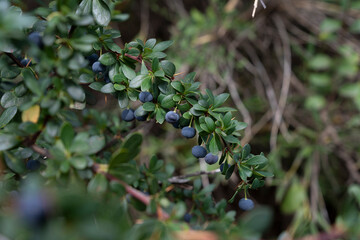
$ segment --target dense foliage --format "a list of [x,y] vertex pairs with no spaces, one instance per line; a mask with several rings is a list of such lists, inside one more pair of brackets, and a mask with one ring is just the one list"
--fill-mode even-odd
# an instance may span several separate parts
[[[11,6],[8,1],[0,0],[0,88],[1,92],[0,141],[0,237],[12,239],[82,239],[169,239],[187,236],[189,227],[195,230],[209,230],[216,233],[197,231],[193,233],[214,238],[217,231],[224,238],[259,237],[268,225],[272,213],[266,208],[258,207],[236,221],[235,211],[227,211],[227,201],[232,202],[244,196],[238,203],[242,210],[251,210],[255,203],[248,198],[248,191],[258,189],[264,185],[264,178],[273,176],[265,170],[269,160],[263,154],[253,155],[249,144],[242,146],[240,140],[242,130],[246,128],[247,124],[236,120],[232,114],[237,110],[224,104],[230,95],[226,93],[215,95],[209,89],[199,90],[200,82],[195,81],[195,73],[177,74],[175,64],[166,59],[164,51],[174,43],[170,40],[160,42],[153,38],[144,41],[137,39],[120,47],[117,41],[121,36],[119,31],[108,26],[110,22],[123,21],[128,17],[115,9],[117,3],[103,0],[59,1],[50,2],[48,7],[40,7],[31,12],[23,12],[19,7]],[[150,128],[154,123],[174,125],[168,131],[183,133],[182,142],[197,136],[197,141],[192,148],[183,149],[200,159],[200,164],[216,165],[216,169],[183,176],[173,176],[179,171],[170,159],[160,160],[158,154],[146,157],[147,161],[141,160],[143,136],[137,131],[144,127]],[[218,173],[228,181],[235,173],[240,176],[229,182],[233,190],[232,197],[214,200],[212,193],[216,185],[201,181],[197,175]],[[105,105],[111,105],[111,111],[106,110]],[[166,148],[168,143],[163,143],[160,148]],[[194,175],[196,180],[188,181]]]

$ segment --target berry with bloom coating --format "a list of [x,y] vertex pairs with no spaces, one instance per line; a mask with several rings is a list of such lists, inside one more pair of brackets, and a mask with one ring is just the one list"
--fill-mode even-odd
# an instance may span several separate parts
[[86,57],[86,58],[89,62],[90,67],[91,66],[97,61],[98,61],[99,57],[96,53],[95,53],[91,54],[92,55]]
[[[23,59],[22,59],[20,63],[21,63],[21,65],[25,67],[26,66],[29,64],[30,67],[31,65],[30,59],[25,59],[27,58]],[[29,63],[30,61],[30,65]]]
[[196,132],[194,128],[190,127],[184,127],[181,132],[184,137],[189,138],[193,138],[196,134]]
[[126,109],[122,112],[121,116],[123,120],[129,122],[134,120],[135,119],[134,110],[130,109]]
[[93,63],[92,67],[92,71],[95,73],[101,73],[106,71],[106,66],[105,66],[98,61],[97,61]]
[[184,221],[188,223],[191,221],[192,215],[190,213],[186,213],[184,216]]
[[32,44],[36,45],[40,48],[43,48],[44,44],[43,46],[43,41],[41,36],[39,32],[32,32],[32,33],[28,35],[28,39]]
[[205,162],[210,165],[211,165],[217,162],[218,160],[218,156],[216,155],[214,155],[210,153],[208,153],[205,157]]
[[153,99],[153,95],[149,92],[140,92],[139,96],[139,100],[144,103],[147,102],[151,102]]
[[41,164],[38,160],[32,160],[32,159],[28,161],[27,160],[26,167],[29,170],[36,170],[40,168]]
[[245,210],[243,211],[248,211],[254,208],[254,203],[251,199],[244,198],[240,199],[240,200],[238,204],[240,209]]
[[207,152],[205,148],[201,146],[194,146],[192,149],[192,154],[197,158],[204,158],[206,156]]
[[176,112],[170,111],[168,112],[167,112],[165,116],[165,120],[169,123],[177,123],[175,122],[179,121],[180,117]]

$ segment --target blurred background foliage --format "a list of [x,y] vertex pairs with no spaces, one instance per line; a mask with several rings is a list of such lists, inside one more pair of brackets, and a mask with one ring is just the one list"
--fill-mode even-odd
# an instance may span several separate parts
[[[120,46],[136,38],[145,40],[154,37],[164,40],[172,39],[176,42],[168,51],[169,58],[175,63],[179,73],[184,75],[195,70],[203,89],[210,88],[216,93],[227,92],[231,94],[231,105],[239,110],[238,118],[249,124],[242,138],[242,144],[250,143],[255,154],[265,150],[275,177],[267,180],[265,188],[248,192],[256,204],[269,207],[265,209],[258,208],[248,215],[241,214],[235,201],[227,210],[236,210],[241,217],[240,224],[241,230],[250,229],[256,230],[255,226],[259,224],[258,235],[267,228],[262,238],[269,239],[290,239],[294,238],[319,239],[360,239],[360,149],[359,145],[360,127],[360,83],[359,79],[360,43],[360,0],[265,0],[266,10],[259,4],[256,14],[252,19],[253,1],[233,0],[134,0],[126,0],[117,6],[118,10],[129,15],[128,20],[111,26],[119,29],[123,36],[116,41]],[[213,170],[217,166],[205,166],[192,157],[189,150],[196,140],[183,141],[175,131],[165,131],[173,128],[169,124],[162,126],[149,124],[141,130],[144,135],[144,148],[139,159],[144,163],[149,162],[151,156],[155,154],[176,166],[175,175],[190,173],[197,170]],[[124,212],[126,201],[118,205],[118,209],[107,209],[101,203],[101,199],[95,197],[87,201],[94,216],[105,214],[109,222],[95,223],[108,227],[108,236],[98,236],[99,232],[91,232],[94,221],[86,222],[69,230],[69,239],[75,239],[79,230],[89,235],[89,239],[111,239],[115,235],[121,239],[131,236],[135,239],[146,239],[146,229],[163,228],[163,223],[153,220],[142,225],[141,231],[134,229],[126,235],[113,224],[117,221],[129,222]],[[222,182],[223,176],[203,177],[202,182],[210,181],[217,184],[212,196],[215,200],[231,198],[239,180],[235,173],[228,182]],[[67,193],[59,195],[58,202],[71,220],[72,213],[84,200]],[[39,6],[46,1],[29,1],[21,6],[26,12]],[[15,219],[0,219],[0,227],[12,231],[3,224],[19,220]],[[94,107],[103,109],[104,99]],[[111,99],[106,99],[107,106],[111,105]],[[69,198],[75,200],[68,206]],[[273,216],[267,209],[273,209]],[[107,107],[110,113],[114,109]],[[169,228],[178,228],[175,224]],[[220,226],[208,226],[215,229]]]
[[[250,193],[259,203],[272,207],[275,213],[272,225],[266,235],[282,239],[310,235],[316,238],[324,235],[332,239],[358,239],[360,235],[360,201],[360,150],[358,142],[360,131],[360,83],[359,79],[360,43],[360,0],[319,0],[315,1],[301,0],[277,0],[265,1],[266,10],[259,4],[255,18],[251,18],[253,2],[237,0],[181,1],[144,1],[124,1],[122,6],[124,11],[131,13],[128,21],[118,26],[123,33],[132,30],[133,36],[127,35],[124,39],[136,36],[144,39],[155,36],[174,40],[176,45],[167,52],[182,74],[195,71],[204,88],[209,88],[218,93],[228,91],[231,95],[232,105],[239,110],[239,118],[250,124],[243,136],[242,143],[251,143],[253,149],[268,149],[270,162],[275,178],[267,180],[267,188]],[[171,158],[185,172],[198,166],[185,149],[189,146],[178,140],[170,130],[164,138],[146,138],[149,153],[161,151],[166,159]],[[226,196],[233,188],[232,184],[223,185],[220,181],[213,196]],[[161,147],[168,142],[173,143],[165,149]]]

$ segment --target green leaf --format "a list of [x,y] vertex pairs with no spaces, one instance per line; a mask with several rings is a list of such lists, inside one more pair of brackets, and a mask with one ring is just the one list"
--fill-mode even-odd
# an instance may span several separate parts
[[106,26],[110,23],[111,17],[110,9],[109,8],[107,4],[102,0],[93,0],[92,5],[92,13],[95,20],[99,25]]
[[147,76],[148,78],[148,75],[139,75],[137,76],[133,79],[130,81],[129,87],[132,88],[139,88],[141,85],[143,81]]
[[156,39],[154,38],[150,38],[152,39],[148,39],[145,44],[145,48],[150,48],[150,49],[154,47],[156,43]]
[[121,67],[123,74],[124,72],[125,77],[129,79],[129,80],[133,80],[136,76],[136,74],[134,70],[126,65],[122,65]]
[[153,49],[154,52],[160,52],[165,50],[173,44],[173,40],[168,40],[170,41],[164,41],[157,44],[155,46]]
[[292,183],[283,201],[282,202],[281,208],[283,212],[288,214],[292,213],[296,211],[303,206],[304,202],[306,199],[306,192],[303,186],[296,182]]
[[32,72],[29,68],[24,68],[22,71],[22,76],[23,74],[25,84],[31,92],[35,93],[36,95],[41,96],[42,94],[41,88],[39,83]]
[[102,149],[105,145],[105,138],[103,136],[99,136],[95,135],[96,136],[91,136],[88,140],[89,149],[88,150],[86,153],[88,155],[90,155],[96,153]]
[[70,160],[71,165],[75,168],[81,170],[86,168],[88,162],[87,161],[86,157],[84,156],[74,156],[76,157],[72,157]]
[[78,10],[77,8],[76,14],[81,15],[86,15],[90,14],[92,5],[92,0],[83,0],[79,5]]
[[100,90],[102,93],[114,93],[115,91],[113,83],[108,83],[104,85]]
[[141,91],[147,91],[151,88],[152,82],[152,81],[150,76],[147,76],[143,81],[141,84]]
[[103,83],[99,82],[94,82],[90,84],[89,87],[90,88],[97,91],[100,91],[101,89],[104,85]]
[[228,180],[231,176],[235,168],[235,165],[231,165],[227,170],[225,175],[225,179]]
[[240,141],[237,137],[236,137],[232,135],[228,135],[226,136],[222,136],[225,141],[231,143],[238,143],[239,145]]
[[165,108],[171,108],[175,106],[175,101],[174,103],[173,98],[174,94],[170,94],[166,96],[166,98],[165,96],[161,102],[161,106]]
[[8,134],[0,134],[0,151],[2,151],[10,149],[14,147],[20,142],[17,136]]
[[109,173],[118,178],[128,183],[129,184],[131,184],[138,180],[140,177],[139,171],[136,167],[136,165],[129,163],[120,163],[122,164],[117,164],[117,165],[111,168],[109,168]]
[[171,62],[167,60],[162,60],[160,64],[163,70],[167,76],[172,77],[175,73],[176,69],[175,65]]
[[114,64],[115,62],[116,64],[116,59],[113,53],[107,52],[109,53],[102,54],[99,59],[100,63],[101,63],[106,66],[109,66]]
[[252,165],[256,165],[265,164],[268,162],[268,159],[265,157],[261,155],[256,155],[258,156],[255,156],[243,162],[244,164],[252,166]]
[[113,86],[115,90],[120,91],[124,90],[125,88],[126,90],[126,86],[125,86],[121,84],[114,84],[114,86]]
[[1,114],[0,119],[0,128],[2,128],[6,126],[13,118],[16,115],[17,111],[17,107],[15,106],[11,106],[13,107],[8,108]]
[[107,189],[108,182],[106,178],[103,174],[96,174],[94,178],[91,179],[88,185],[87,190],[91,193],[97,193],[102,194],[100,193],[105,193]]
[[323,20],[320,25],[320,31],[322,32],[331,33],[336,31],[340,29],[341,27],[341,21],[340,21],[336,19],[327,18]]
[[156,117],[156,121],[161,124],[164,122],[166,113],[164,109],[160,108],[159,108],[155,110]]
[[216,108],[220,106],[227,100],[230,95],[231,94],[226,93],[222,93],[224,94],[221,94],[215,97],[214,104],[214,108]]
[[218,145],[219,141],[216,139],[220,137],[217,136],[217,134],[214,134],[214,136],[211,140],[209,145],[209,149],[212,154],[217,155],[220,150],[221,152],[221,142],[219,147],[219,143]]
[[211,117],[207,117],[205,118],[205,122],[207,126],[207,127],[211,133],[212,132],[215,130],[215,123]]
[[151,112],[155,110],[155,104],[151,102],[147,102],[143,104],[143,109],[146,111]]
[[[24,160],[7,151],[4,151],[4,159],[7,166],[13,171],[20,174],[24,172],[26,170],[25,167]],[[1,140],[0,139],[0,144],[1,144]],[[1,149],[1,145],[0,146]]]
[[251,177],[252,175],[252,170],[249,168],[245,166],[241,165],[240,164],[239,172],[240,178],[244,181],[246,181],[248,177]]
[[124,141],[119,149],[113,153],[110,159],[109,169],[115,167],[119,164],[128,162],[134,158],[140,151],[142,140],[142,135],[137,133],[128,136]]
[[121,109],[127,108],[127,107],[129,103],[129,99],[127,95],[124,91],[123,91],[119,93],[118,98],[118,103]]
[[75,133],[72,126],[68,123],[65,123],[62,127],[60,131],[60,138],[64,145],[66,149],[70,149],[72,143],[75,135]]
[[181,82],[179,81],[172,81],[171,84],[172,87],[179,92],[182,93],[186,90],[185,89]]
[[308,61],[308,63],[309,67],[315,70],[323,70],[327,69],[331,66],[332,62],[331,58],[329,56],[322,54],[318,54],[316,55]]
[[78,86],[68,86],[70,87],[66,87],[68,88],[66,89],[71,98],[77,101],[82,102],[85,100],[85,93],[82,87]]
[[244,146],[242,150],[241,159],[244,160],[249,156],[251,149],[250,145],[248,144],[244,145]]

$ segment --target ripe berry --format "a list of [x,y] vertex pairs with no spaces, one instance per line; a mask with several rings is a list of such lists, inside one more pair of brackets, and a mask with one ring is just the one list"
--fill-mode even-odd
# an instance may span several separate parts
[[188,223],[191,221],[192,215],[190,213],[186,213],[184,216],[184,221]]
[[28,35],[28,39],[32,44],[36,45],[40,48],[44,48],[42,47],[44,46],[42,38],[39,32],[32,32],[32,33]]
[[217,162],[218,160],[218,156],[216,155],[214,155],[210,153],[208,153],[205,157],[205,162],[210,165],[211,165]]
[[126,109],[122,112],[121,116],[124,121],[129,122],[135,119],[134,110],[130,109]]
[[97,61],[93,63],[92,67],[92,71],[95,73],[102,73],[106,71],[106,66],[105,66],[98,61]]
[[[25,67],[26,66],[29,64],[30,67],[32,63],[31,64],[30,59],[25,59],[27,58],[23,59],[20,61],[21,65]],[[30,61],[30,65],[29,63]]]
[[192,154],[197,158],[204,158],[206,156],[207,152],[205,148],[201,146],[194,146],[192,149]]
[[139,96],[139,100],[144,103],[147,102],[151,102],[153,99],[153,95],[149,92],[140,92]]
[[176,112],[170,111],[168,112],[167,112],[165,116],[165,120],[169,123],[177,123],[175,122],[179,121],[180,117]]
[[97,60],[98,62],[99,56],[95,53],[92,54],[86,57],[89,62],[89,65],[92,66]]
[[29,160],[28,162],[27,160],[26,167],[27,169],[32,171],[36,170],[40,168],[41,164],[38,160]]
[[243,211],[247,211],[250,210],[254,208],[254,203],[251,199],[243,198],[241,199],[240,200],[238,204],[240,209],[245,210]]
[[196,132],[194,128],[190,127],[184,127],[181,132],[184,137],[189,138],[193,138],[195,136]]

